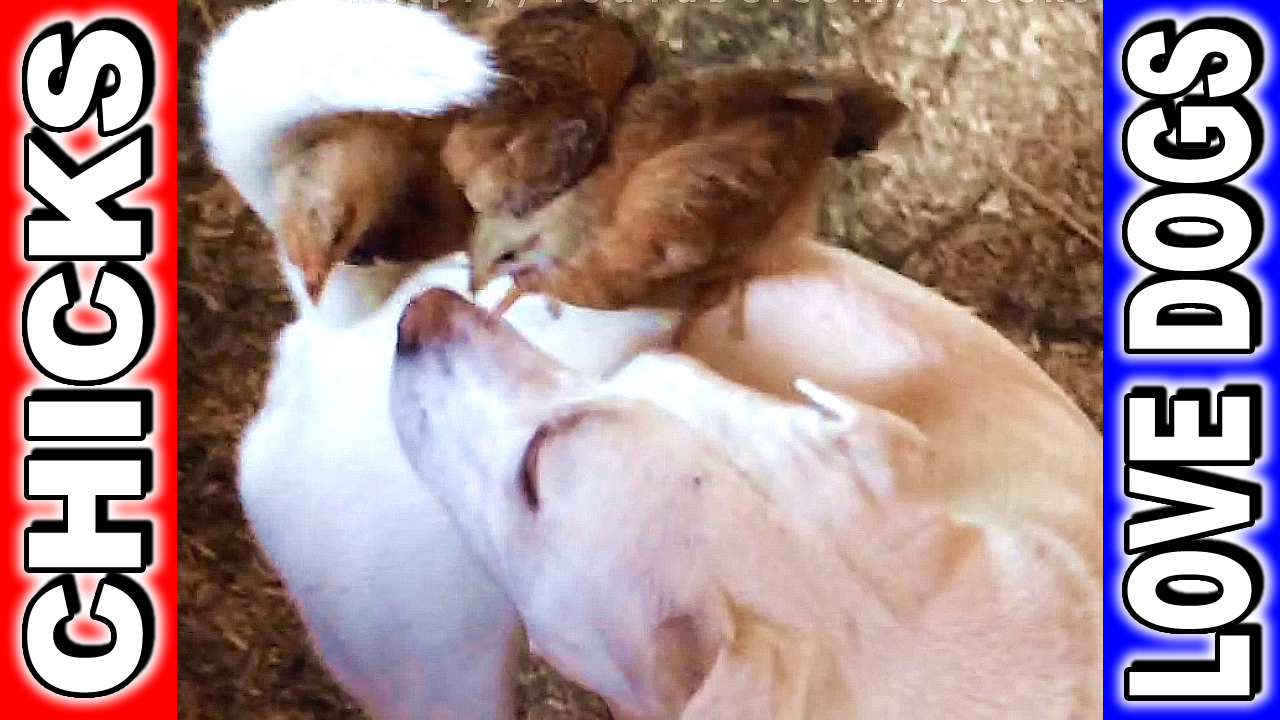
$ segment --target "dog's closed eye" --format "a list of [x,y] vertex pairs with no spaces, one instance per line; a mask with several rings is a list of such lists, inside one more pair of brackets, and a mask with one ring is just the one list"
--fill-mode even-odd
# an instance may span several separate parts
[[527,506],[531,511],[537,511],[539,506],[537,465],[541,448],[554,430],[553,424],[545,423],[537,428],[526,449],[519,471],[518,481],[521,492]]
[[547,444],[559,434],[572,430],[581,424],[592,412],[591,407],[573,407],[566,412],[543,423],[535,430],[525,450],[520,466],[517,479],[522,496],[528,508],[532,511],[538,511],[540,502],[539,467],[540,453]]

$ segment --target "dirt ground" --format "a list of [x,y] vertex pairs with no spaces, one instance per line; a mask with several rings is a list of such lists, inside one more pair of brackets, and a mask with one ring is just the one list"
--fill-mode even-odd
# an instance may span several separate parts
[[[1074,395],[1096,423],[1101,423],[1102,258],[1101,1],[975,0],[887,0],[754,0],[600,0],[656,36],[673,67],[725,63],[863,64],[895,88],[912,110],[907,124],[870,158],[830,166],[822,228],[834,240],[970,306],[1031,355]],[[179,20],[179,525],[179,717],[185,720],[269,720],[361,718],[361,711],[335,686],[309,648],[297,615],[246,527],[235,493],[235,450],[242,428],[255,410],[264,384],[271,340],[292,313],[261,223],[210,166],[200,146],[193,68],[213,31],[251,3],[240,0],[178,0]],[[529,661],[521,672],[521,712],[531,720],[584,720],[607,717],[599,700],[558,678],[544,666]],[[450,11],[465,16],[484,11],[489,0],[452,0]]]

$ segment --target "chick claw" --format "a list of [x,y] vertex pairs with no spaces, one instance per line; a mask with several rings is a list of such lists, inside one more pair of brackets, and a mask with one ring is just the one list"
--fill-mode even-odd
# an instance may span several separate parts
[[492,322],[497,323],[508,310],[525,294],[523,290],[513,284],[498,304],[489,312],[489,317]]

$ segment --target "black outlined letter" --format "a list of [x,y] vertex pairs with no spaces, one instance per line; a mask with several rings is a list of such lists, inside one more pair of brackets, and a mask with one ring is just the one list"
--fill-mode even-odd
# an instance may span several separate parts
[[1122,131],[1122,152],[1129,167],[1143,179],[1156,184],[1202,184],[1231,182],[1245,173],[1259,158],[1264,139],[1264,127],[1258,114],[1249,101],[1241,98],[1225,101],[1209,102],[1197,96],[1175,104],[1153,101],[1142,106],[1127,120]]
[[[1122,599],[1130,615],[1142,624],[1161,632],[1173,634],[1207,633],[1225,629],[1248,617],[1260,601],[1264,587],[1264,577],[1260,564],[1249,552],[1233,544],[1212,540],[1198,540],[1177,545],[1173,549],[1152,551],[1143,555],[1128,568],[1122,582]],[[1207,592],[1201,588],[1210,584],[1215,590]]]
[[49,582],[28,603],[22,624],[22,643],[24,658],[31,674],[44,687],[60,695],[77,698],[91,698],[109,695],[125,687],[145,669],[154,651],[156,624],[154,608],[145,590],[126,576],[110,574],[100,581],[90,611],[90,617],[110,628],[111,641],[99,646],[82,645],[70,640],[66,625],[81,609],[74,576],[62,575]]
[[1140,283],[1127,297],[1124,312],[1124,351],[1129,354],[1251,354],[1262,342],[1261,297],[1251,281],[1233,273],[1215,273],[1167,278],[1156,275]]
[[1166,19],[1147,24],[1132,35],[1123,50],[1122,71],[1129,87],[1140,95],[1153,99],[1179,97],[1189,93],[1203,81],[1206,86],[1206,94],[1212,98],[1224,98],[1246,92],[1259,77],[1264,61],[1264,46],[1258,33],[1246,23],[1232,18],[1206,18],[1189,23],[1181,33],[1175,34],[1175,21]]
[[81,164],[70,157],[45,133],[35,129],[27,136],[25,146],[24,183],[27,191],[46,206],[32,211],[24,220],[26,260],[143,260],[153,247],[153,211],[146,208],[120,208],[117,198],[143,185],[153,173],[153,128],[147,125]]
[[36,520],[26,529],[25,566],[26,572],[143,572],[153,561],[153,529],[150,520],[110,520],[110,500],[142,500],[153,488],[153,462],[151,450],[40,449],[32,451],[25,461],[26,499],[54,499],[63,501],[63,518],[59,520]]
[[109,383],[125,375],[145,356],[151,345],[155,328],[155,300],[145,278],[130,266],[110,261],[100,269],[90,302],[91,306],[108,314],[112,322],[111,330],[101,333],[83,333],[70,328],[66,314],[80,298],[79,282],[73,263],[62,263],[52,268],[33,285],[26,298],[22,318],[23,341],[28,355],[35,367],[47,377],[67,385],[88,386]]
[[1262,487],[1257,483],[1227,478],[1188,468],[1164,464],[1151,464],[1148,469],[1125,467],[1125,495],[1135,499],[1165,504],[1166,508],[1137,512],[1124,524],[1125,553],[1154,549],[1171,542],[1200,539],[1251,526],[1262,516]]
[[22,69],[22,94],[28,114],[40,127],[53,132],[65,132],[77,128],[97,110],[98,114],[98,135],[106,137],[125,131],[142,117],[153,99],[156,78],[155,55],[148,38],[135,24],[122,19],[109,18],[95,21],[73,38],[71,22],[59,22],[48,27],[28,46]]
[[1159,701],[1249,701],[1254,699],[1262,687],[1262,628],[1256,624],[1242,624],[1216,634],[1214,659],[1208,660],[1140,660],[1132,662],[1124,672],[1124,696],[1126,700]]
[[62,441],[71,440],[96,440],[101,441],[144,440],[153,430],[153,393],[149,390],[92,390],[35,389],[26,399],[24,405],[24,435],[26,440]]
[[[1124,246],[1130,257],[1140,265],[1155,272],[1187,273],[1223,271],[1236,267],[1256,251],[1263,234],[1264,217],[1260,205],[1248,194],[1232,187],[1205,186],[1195,188],[1157,189],[1144,194],[1127,213],[1122,228]],[[1189,234],[1176,231],[1179,223],[1192,223],[1213,228],[1213,233]]]
[[1227,385],[1217,396],[1217,424],[1211,418],[1212,394],[1205,388],[1181,389],[1166,403],[1167,389],[1159,386],[1134,387],[1125,397],[1124,430],[1126,464],[1153,462],[1187,465],[1251,465],[1260,457],[1262,449],[1262,391],[1260,385]]

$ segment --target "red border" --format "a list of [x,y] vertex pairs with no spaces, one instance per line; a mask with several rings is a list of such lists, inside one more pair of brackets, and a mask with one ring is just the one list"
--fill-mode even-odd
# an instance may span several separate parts
[[[0,193],[0,226],[5,240],[0,255],[0,335],[5,339],[0,350],[0,380],[4,388],[0,410],[0,464],[3,468],[0,508],[4,521],[0,531],[0,708],[11,717],[176,717],[176,382],[175,335],[176,242],[175,230],[176,6],[171,0],[120,0],[112,4],[88,1],[46,0],[8,4],[0,29],[3,69],[0,79],[0,166],[7,169]],[[157,71],[155,95],[150,110],[140,123],[151,123],[155,132],[155,172],[146,185],[121,199],[122,206],[151,206],[155,217],[154,252],[144,262],[130,263],[149,279],[157,304],[156,336],[149,354],[127,377],[105,387],[150,387],[155,393],[155,429],[147,445],[154,449],[155,488],[146,501],[113,503],[112,514],[118,517],[146,517],[155,523],[155,563],[144,573],[130,576],[148,589],[158,617],[154,655],[141,675],[119,693],[100,699],[74,700],[56,696],[32,680],[23,661],[19,633],[22,615],[29,598],[53,576],[25,575],[22,566],[22,531],[30,520],[59,510],[22,499],[22,459],[36,444],[22,440],[22,401],[33,387],[60,387],[34,371],[22,347],[19,324],[22,302],[32,283],[51,264],[26,262],[23,258],[22,218],[37,204],[22,188],[22,137],[34,126],[22,103],[20,76],[22,59],[29,41],[51,23],[70,19],[76,33],[95,18],[115,16],[131,20],[148,34],[155,52]],[[96,117],[77,131],[53,136],[74,158],[83,159],[105,145],[96,136]],[[86,610],[98,577],[79,575],[79,585]],[[87,642],[97,639],[93,625],[76,623],[71,632]],[[79,263],[83,283],[91,283],[97,263]],[[87,313],[81,317],[91,325],[95,319]]]

